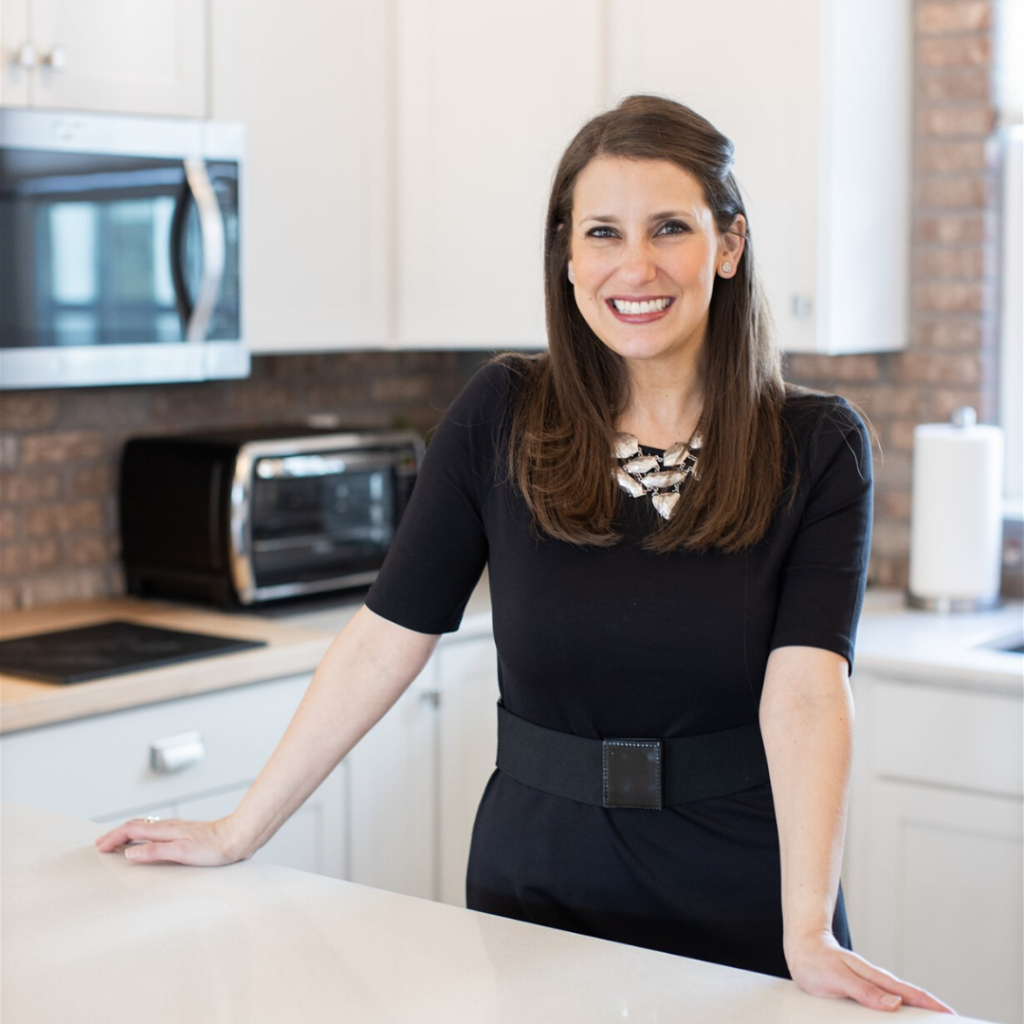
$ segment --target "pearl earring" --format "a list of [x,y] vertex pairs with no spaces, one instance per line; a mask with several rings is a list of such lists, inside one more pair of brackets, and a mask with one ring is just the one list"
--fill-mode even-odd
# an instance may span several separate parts
[[731,273],[732,269],[731,263],[727,262],[724,262],[721,267],[721,274],[725,275]]
[[570,262],[567,269],[568,279],[571,284],[575,284],[575,279],[573,269]]

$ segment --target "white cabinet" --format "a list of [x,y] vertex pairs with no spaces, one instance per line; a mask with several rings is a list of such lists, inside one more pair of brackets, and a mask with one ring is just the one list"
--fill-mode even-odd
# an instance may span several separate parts
[[397,27],[397,339],[401,345],[482,347],[541,346],[544,342],[542,239],[548,189],[557,162],[570,137],[602,104],[602,28],[599,6],[588,0],[551,3],[546,0],[521,0],[513,4],[482,4],[475,0],[399,0]]
[[471,834],[477,807],[495,763],[497,682],[495,649],[491,635],[444,638],[416,682],[345,760],[350,772],[351,881],[460,906],[465,906],[465,880]]
[[255,353],[381,346],[388,340],[391,308],[390,115],[391,78],[389,5],[352,0],[327,3],[305,0],[284,4],[271,0],[211,0],[211,58],[210,113],[213,118],[244,122],[248,130],[245,205],[247,229],[244,312],[247,342]]
[[498,690],[496,652],[492,638],[488,636],[440,645],[435,657],[437,686],[441,703],[439,708],[438,815],[439,873],[437,899],[456,906],[465,906],[465,882],[472,831],[477,809],[486,784],[495,769],[497,742],[497,712]]
[[426,899],[436,898],[437,853],[436,826],[437,695],[433,681],[433,659],[406,693],[346,758],[350,779],[350,832],[351,840],[350,881]]
[[127,3],[122,0],[0,0],[0,103],[64,109],[201,117],[206,115],[206,0],[148,0],[144,3]]
[[610,104],[633,92],[656,92],[689,105],[732,139],[736,148],[735,173],[748,205],[753,247],[785,350],[830,353],[894,350],[905,347],[908,300],[911,114],[911,6],[907,0],[791,0],[784,11],[762,0],[732,0],[724,4],[679,3],[675,0],[610,0],[609,49]]
[[[308,674],[4,735],[0,740],[3,800],[75,817],[111,822],[142,815],[216,818],[232,811],[275,747],[308,685]],[[328,778],[258,856],[277,863],[339,877],[346,877],[345,796],[347,766],[343,765]],[[177,771],[161,771],[154,769],[154,748],[183,750]]]
[[845,881],[853,942],[862,955],[933,991],[963,1014],[1014,1024],[1022,1022],[1021,964],[1024,960],[1024,779],[1024,748],[1021,695],[979,691],[968,686],[935,686],[859,673],[854,682],[857,711],[857,742]]
[[478,4],[470,0],[400,0],[395,4],[370,4],[355,0],[326,4],[305,0],[283,6],[268,0],[212,0],[210,112],[214,118],[242,121],[248,128],[246,314],[247,340],[255,353],[390,347],[471,347],[541,346],[544,342],[541,249],[547,187],[560,152],[579,124],[601,107],[601,22],[589,0],[554,5],[538,0],[509,5]]
[[707,116],[737,143],[737,173],[751,212],[752,238],[785,349],[828,353],[891,350],[905,347],[909,235],[910,0],[791,0],[786,17],[760,0],[701,5],[667,0],[528,0],[502,5],[463,0],[395,0],[391,3],[248,0],[0,0],[0,101],[7,104],[211,117],[245,122],[248,130],[245,322],[248,342],[255,353],[394,347],[534,347],[544,345],[542,234],[547,194],[558,157],[583,121],[631,91],[655,91],[674,96]]

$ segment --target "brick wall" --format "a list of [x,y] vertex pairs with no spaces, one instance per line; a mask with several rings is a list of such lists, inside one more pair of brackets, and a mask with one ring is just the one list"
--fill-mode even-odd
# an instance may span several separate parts
[[882,451],[876,454],[876,505],[870,576],[873,584],[905,587],[908,575],[911,463],[914,424],[946,420],[957,406],[974,405],[981,421],[993,422],[998,414],[997,335],[998,203],[997,174],[990,140],[996,121],[992,83],[992,39],[993,5],[991,0],[961,0],[941,3],[918,0],[914,9],[915,23],[912,284],[910,330],[907,350],[898,353],[841,357],[793,356],[787,361],[789,379],[845,395],[866,411],[878,433]]
[[[945,420],[957,405],[974,405],[985,422],[997,414],[996,320],[997,190],[989,140],[995,119],[992,97],[992,4],[990,0],[920,1],[916,4],[912,315],[906,352],[838,357],[792,356],[787,363],[790,379],[846,395],[867,413],[879,433],[883,453],[876,455],[877,504],[870,581],[875,584],[905,586],[908,570],[912,430],[917,422]],[[121,445],[130,434],[281,421],[315,413],[342,414],[349,422],[372,426],[406,423],[422,429],[430,428],[485,354],[479,353],[369,353],[256,358],[250,380],[209,384],[6,393],[0,407],[0,610],[123,592],[116,530],[116,467]]]

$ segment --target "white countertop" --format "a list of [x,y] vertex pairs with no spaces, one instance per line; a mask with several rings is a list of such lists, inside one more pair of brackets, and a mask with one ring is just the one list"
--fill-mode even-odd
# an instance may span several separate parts
[[1024,656],[986,646],[993,642],[1021,636],[1024,631],[1024,605],[1017,600],[990,611],[974,613],[941,613],[907,608],[902,594],[893,590],[876,591],[868,590],[858,630],[853,681],[860,671],[894,678],[937,685],[954,685],[1019,695],[1024,693]]
[[[273,866],[248,863],[217,869],[132,865],[119,855],[98,855],[91,844],[102,826],[8,806],[2,817],[3,1024],[86,1024],[124,1019],[156,1024],[184,1022],[410,1024],[520,1024],[525,1021],[591,1024],[626,1020],[712,1024],[875,1024],[887,1018],[848,1002],[820,1000],[802,993],[792,982],[502,919]],[[942,1014],[902,1009],[896,1021],[948,1021]]]

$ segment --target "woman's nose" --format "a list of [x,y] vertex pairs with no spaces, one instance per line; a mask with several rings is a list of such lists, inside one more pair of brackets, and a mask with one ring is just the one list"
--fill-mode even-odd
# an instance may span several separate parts
[[620,274],[624,281],[633,285],[644,284],[652,280],[657,274],[657,268],[654,257],[648,246],[642,243],[635,243],[626,249],[620,270]]

